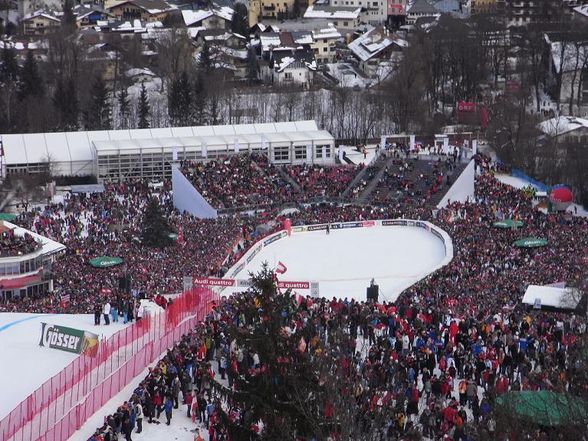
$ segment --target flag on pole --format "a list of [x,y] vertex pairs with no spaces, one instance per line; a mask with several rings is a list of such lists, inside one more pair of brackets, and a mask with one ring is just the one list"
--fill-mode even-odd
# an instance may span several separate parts
[[279,274],[283,274],[287,271],[287,267],[280,261],[279,261],[275,270],[275,273]]

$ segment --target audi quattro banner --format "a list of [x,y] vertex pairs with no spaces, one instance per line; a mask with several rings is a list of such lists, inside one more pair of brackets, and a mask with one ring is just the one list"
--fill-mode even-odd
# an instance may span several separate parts
[[90,332],[42,322],[41,325],[41,338],[39,344],[41,346],[79,354],[98,345],[99,337],[98,335]]
[[[246,279],[225,279],[206,277],[201,278],[199,277],[193,277],[193,285],[219,286],[222,287],[246,287],[250,286],[250,281]],[[298,281],[278,281],[277,284],[278,288],[283,289],[310,289],[318,292],[318,282]]]

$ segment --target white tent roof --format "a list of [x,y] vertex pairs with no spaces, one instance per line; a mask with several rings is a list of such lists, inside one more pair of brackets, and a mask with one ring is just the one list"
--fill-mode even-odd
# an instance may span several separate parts
[[562,288],[550,286],[529,285],[523,297],[522,303],[534,306],[536,299],[539,299],[541,306],[545,306],[563,309],[574,309],[577,307],[580,300],[580,296],[574,293],[574,290],[570,288]]
[[223,144],[225,137],[234,137],[238,135],[258,136],[262,137],[280,133],[279,139],[288,139],[296,132],[309,132],[304,136],[312,136],[320,134],[321,138],[332,139],[331,135],[324,131],[319,131],[315,120],[306,121],[234,125],[202,126],[127,130],[93,131],[54,133],[16,134],[2,135],[7,165],[43,163],[49,158],[56,162],[84,161],[89,162],[94,160],[94,150],[120,150],[155,147],[159,145],[168,147],[179,146],[200,146],[203,140],[210,146]]

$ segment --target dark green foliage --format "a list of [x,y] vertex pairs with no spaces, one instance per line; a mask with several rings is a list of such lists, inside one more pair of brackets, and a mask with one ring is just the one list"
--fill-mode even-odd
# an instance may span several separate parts
[[243,36],[247,38],[249,34],[248,17],[248,13],[246,5],[242,3],[236,3],[234,6],[234,11],[231,24],[231,30],[235,33]]
[[212,65],[210,48],[207,42],[205,41],[201,50],[200,54],[199,63],[199,67],[204,70],[207,71],[211,70]]
[[120,91],[117,97],[119,106],[119,110],[120,122],[121,129],[128,129],[128,121],[130,110],[130,103],[129,96],[127,90],[123,87]]
[[149,123],[150,116],[150,107],[146,89],[143,82],[141,85],[141,90],[139,98],[138,107],[138,116],[139,120],[138,124],[138,128],[141,129],[150,128],[150,121]]
[[16,81],[18,74],[18,63],[17,65],[15,50],[13,49],[3,49],[0,64],[0,83],[4,84],[5,83],[11,81]]
[[79,126],[78,120],[80,111],[76,85],[75,81],[71,77],[65,80],[59,79],[57,83],[53,97],[53,104],[57,112],[57,128],[62,131],[69,130],[77,130]]
[[19,98],[22,100],[29,96],[37,98],[43,96],[45,91],[43,78],[40,75],[37,63],[33,55],[32,51],[28,51],[25,62],[20,72],[19,93]]
[[168,113],[171,119],[172,125],[177,126],[187,126],[191,124],[192,120],[192,107],[193,103],[192,94],[192,86],[185,70],[183,73],[173,80],[168,95]]
[[101,75],[97,75],[92,85],[89,102],[85,112],[86,129],[91,130],[107,130],[112,129],[111,112],[111,106],[109,100],[109,93],[105,83]]
[[162,248],[163,247],[171,245],[174,241],[170,236],[173,232],[167,220],[164,216],[158,201],[156,198],[151,198],[145,211],[143,220],[142,231],[142,242],[145,246]]

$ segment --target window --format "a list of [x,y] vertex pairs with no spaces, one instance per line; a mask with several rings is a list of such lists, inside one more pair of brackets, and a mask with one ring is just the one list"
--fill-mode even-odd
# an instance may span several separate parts
[[348,22],[346,21],[345,21],[342,23],[344,24],[342,25],[347,27],[348,26]]
[[289,79],[288,80],[292,79],[292,73],[290,72],[285,72],[284,75],[285,79]]
[[[315,158],[318,159],[326,159],[331,157],[331,149],[330,145],[316,145],[315,148]],[[324,156],[323,153],[323,149],[324,151]]]
[[303,160],[307,159],[307,147],[304,145],[298,145],[294,147],[294,158],[297,160]]
[[328,52],[328,47],[324,47],[323,50],[323,52]]
[[277,161],[288,161],[290,158],[289,146],[277,146],[275,147],[274,148],[274,160]]

